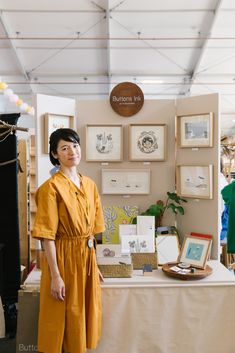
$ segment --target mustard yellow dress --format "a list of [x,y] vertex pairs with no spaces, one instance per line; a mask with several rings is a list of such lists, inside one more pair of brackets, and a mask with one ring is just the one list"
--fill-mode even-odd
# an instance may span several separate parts
[[68,353],[82,353],[89,349],[95,348],[101,335],[101,322],[102,316],[100,283],[94,248],[88,248],[87,241],[89,236],[104,231],[104,222],[100,198],[95,184],[90,178],[80,175],[81,181],[80,189],[67,177],[60,170],[44,183],[38,190],[36,194],[37,212],[33,232],[33,237],[43,239],[55,239],[58,267],[65,284],[65,301],[58,301],[51,296],[51,280],[49,268],[45,257],[42,270],[40,297],[40,306],[38,336],[38,351],[45,353],[61,353],[62,348]]

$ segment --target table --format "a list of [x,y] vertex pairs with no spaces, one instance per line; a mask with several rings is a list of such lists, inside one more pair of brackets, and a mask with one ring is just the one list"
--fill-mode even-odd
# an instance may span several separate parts
[[185,281],[167,277],[161,270],[154,271],[152,277],[145,277],[137,270],[132,278],[120,279],[106,279],[102,286],[103,314],[103,333],[102,338],[97,348],[93,353],[235,353],[235,347],[235,279],[233,274],[217,261],[211,261],[207,264],[213,268],[213,275],[197,281]]

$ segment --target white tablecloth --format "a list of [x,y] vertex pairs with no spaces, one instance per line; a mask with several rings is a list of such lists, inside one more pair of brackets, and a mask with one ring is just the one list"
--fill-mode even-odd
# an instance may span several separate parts
[[[97,349],[92,353],[235,353],[235,282],[233,274],[217,261],[210,261],[209,265],[213,268],[213,274],[204,279],[195,281],[184,281],[167,277],[161,270],[155,271],[151,277],[144,277],[138,270],[131,279],[106,279],[102,286],[103,314],[103,331],[102,338]],[[40,278],[40,272],[30,275],[37,284]],[[25,286],[33,285],[32,279]]]
[[106,279],[103,285],[103,335],[98,347],[94,352],[99,353],[235,353],[235,283],[233,274],[217,261],[212,261],[208,264],[213,268],[213,274],[201,280],[193,281],[183,281],[167,277],[162,271],[155,271],[153,277],[143,277],[140,272],[131,279]]

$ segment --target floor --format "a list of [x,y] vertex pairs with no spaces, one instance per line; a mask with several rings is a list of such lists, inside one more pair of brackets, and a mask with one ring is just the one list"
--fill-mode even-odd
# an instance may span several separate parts
[[0,352],[3,353],[15,353],[16,349],[16,340],[15,338],[9,339],[7,339],[3,338],[5,339],[0,339]]

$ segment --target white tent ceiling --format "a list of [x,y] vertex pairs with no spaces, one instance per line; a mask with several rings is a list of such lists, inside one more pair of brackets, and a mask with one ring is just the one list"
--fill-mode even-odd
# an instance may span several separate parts
[[221,94],[222,118],[222,134],[235,133],[235,91],[235,0],[93,0],[43,0],[39,1],[25,0],[0,0],[0,75],[18,95],[27,97],[34,93],[78,97],[82,99],[106,99],[113,86],[123,81],[135,82],[142,88],[146,99],[155,99],[174,98],[218,92]]

